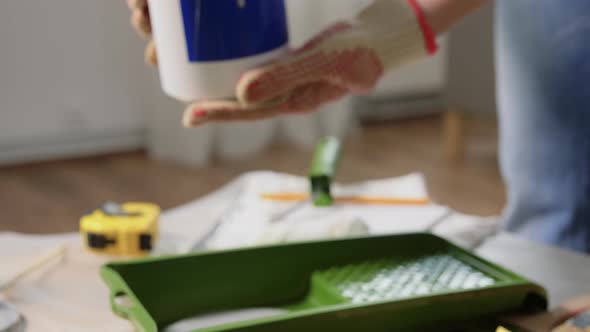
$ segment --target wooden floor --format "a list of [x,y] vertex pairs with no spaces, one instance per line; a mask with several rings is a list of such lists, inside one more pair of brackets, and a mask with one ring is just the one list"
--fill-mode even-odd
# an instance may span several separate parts
[[[15,231],[37,233],[50,233],[76,230],[80,215],[108,200],[117,201],[137,200],[154,202],[166,209],[195,199],[221,186],[243,172],[255,170],[273,170],[305,175],[311,156],[309,152],[285,146],[273,146],[261,156],[237,163],[216,163],[206,168],[196,169],[149,160],[143,152],[138,152],[76,160],[50,162],[38,164],[0,168],[0,231]],[[473,148],[462,163],[452,163],[445,159],[439,117],[423,118],[365,127],[347,139],[343,158],[338,176],[339,181],[348,182],[396,176],[418,171],[426,175],[430,192],[438,202],[449,205],[462,212],[486,215],[499,213],[504,203],[504,191],[495,156],[493,135],[478,139],[481,146]]]

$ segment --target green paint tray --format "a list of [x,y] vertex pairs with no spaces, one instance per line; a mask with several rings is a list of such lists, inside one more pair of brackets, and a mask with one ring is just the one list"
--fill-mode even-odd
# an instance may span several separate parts
[[104,266],[101,271],[102,277],[111,290],[111,304],[116,314],[132,321],[140,331],[161,331],[175,322],[197,316],[250,308],[270,308],[281,309],[280,314],[258,319],[245,320],[194,330],[212,332],[231,331],[427,331],[434,327],[438,331],[457,322],[514,310],[540,310],[546,307],[545,291],[539,286],[515,274],[482,259],[431,234],[410,234],[306,243],[197,254],[165,258],[149,258],[123,263],[114,263]]

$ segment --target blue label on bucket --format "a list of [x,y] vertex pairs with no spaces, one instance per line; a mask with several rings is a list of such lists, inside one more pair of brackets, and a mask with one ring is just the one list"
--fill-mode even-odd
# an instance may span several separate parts
[[189,61],[194,62],[232,60],[255,55],[271,51],[279,48],[288,42],[288,34],[287,21],[284,0],[180,0],[185,30]]

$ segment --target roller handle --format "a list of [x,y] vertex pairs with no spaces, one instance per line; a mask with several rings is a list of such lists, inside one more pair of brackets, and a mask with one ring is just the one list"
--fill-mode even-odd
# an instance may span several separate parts
[[311,195],[314,205],[319,207],[330,206],[334,203],[331,190],[331,186],[336,174],[337,168],[340,161],[341,151],[342,147],[340,141],[334,137],[327,137],[322,139],[316,147],[309,175],[311,190]]

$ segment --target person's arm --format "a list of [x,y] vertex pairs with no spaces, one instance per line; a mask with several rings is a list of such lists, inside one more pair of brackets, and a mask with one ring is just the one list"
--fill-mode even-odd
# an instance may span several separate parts
[[445,32],[464,17],[476,10],[492,0],[416,0],[418,4],[422,9],[427,20],[435,33],[440,34]]
[[[196,126],[209,122],[255,120],[285,114],[295,114],[315,111],[323,105],[353,94],[365,94],[371,92],[386,72],[436,53],[436,35],[443,33],[469,13],[475,10],[489,0],[374,0],[355,17],[340,22],[320,33],[300,49],[275,63],[246,72],[237,84],[235,100],[217,100],[197,101],[186,109],[184,120],[186,126]],[[149,37],[151,30],[146,0],[127,0],[133,12],[133,25]],[[156,64],[155,48],[151,42],[145,56],[149,63]]]
[[[416,0],[417,5],[420,7],[432,29],[437,35],[444,33],[452,26],[458,22],[464,17],[492,0]],[[127,0],[128,5],[132,11],[132,16],[131,21],[134,28],[142,34],[147,36],[151,36],[151,29],[149,17],[149,13],[146,0]],[[146,53],[148,63],[155,65],[155,48],[150,44]]]

